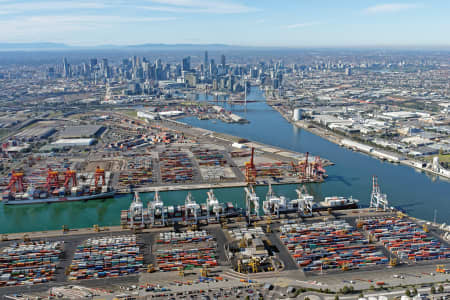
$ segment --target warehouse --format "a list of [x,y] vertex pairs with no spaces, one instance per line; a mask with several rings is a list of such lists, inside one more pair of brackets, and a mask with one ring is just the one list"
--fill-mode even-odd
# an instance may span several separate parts
[[66,127],[64,131],[60,134],[60,138],[66,139],[81,138],[91,138],[98,137],[105,129],[105,127],[97,125],[85,125],[83,126],[70,126]]
[[17,134],[15,137],[20,140],[25,141],[31,141],[45,139],[49,137],[55,133],[56,131],[54,128],[50,127],[32,127],[34,128],[29,128]]
[[76,147],[80,147],[89,146],[93,145],[96,141],[95,139],[60,139],[55,142],[50,144],[50,145],[53,149],[58,148]]

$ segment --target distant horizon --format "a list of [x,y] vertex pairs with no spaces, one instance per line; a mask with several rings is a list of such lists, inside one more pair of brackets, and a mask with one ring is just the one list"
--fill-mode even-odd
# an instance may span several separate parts
[[270,0],[130,0],[0,0],[0,41],[7,43],[37,43],[46,41],[84,47],[94,47],[111,44],[118,45],[135,45],[144,42],[167,44],[222,44],[251,47],[299,48],[336,47],[450,47],[450,19],[448,15],[450,8],[450,1],[442,0],[369,0],[365,1],[355,0],[338,1],[332,0],[303,1],[283,0],[275,2]]
[[203,47],[226,48],[271,49],[349,49],[385,49],[424,50],[446,50],[450,49],[450,44],[434,44],[430,45],[426,44],[383,44],[361,45],[356,44],[350,45],[257,45],[235,44],[205,43],[169,43],[147,42],[132,44],[117,44],[111,43],[107,44],[85,45],[80,45],[68,43],[50,42],[4,42],[0,41],[0,50],[11,50],[15,49],[32,50],[46,49],[50,50],[79,49],[109,49],[132,48],[171,47],[169,48],[183,47],[198,48]]

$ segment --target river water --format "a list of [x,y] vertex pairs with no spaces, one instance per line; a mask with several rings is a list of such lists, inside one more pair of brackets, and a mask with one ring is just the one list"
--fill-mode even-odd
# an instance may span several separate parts
[[[327,168],[328,177],[325,183],[308,185],[308,190],[319,200],[326,196],[339,195],[356,197],[363,206],[368,206],[370,198],[372,174],[378,176],[382,192],[387,193],[390,205],[402,208],[412,215],[424,219],[433,220],[436,211],[436,221],[450,223],[450,181],[418,172],[409,167],[387,163],[363,154],[340,147],[324,139],[292,125],[279,114],[264,102],[248,103],[246,107],[238,105],[223,105],[228,109],[248,119],[250,124],[226,124],[219,121],[205,120],[201,121],[195,118],[189,117],[179,120],[195,126],[242,137],[259,142],[301,152],[307,152],[327,158],[337,164]],[[128,208],[132,198],[131,195],[121,195],[112,199],[83,202],[13,206],[0,205],[0,233],[37,231],[61,229],[63,225],[73,228],[91,227],[95,224],[102,226],[120,225],[120,211]],[[242,188],[227,188],[214,191],[220,201],[231,202],[237,206],[243,206],[245,196]],[[183,204],[187,191],[161,192],[161,199],[167,204]],[[292,199],[296,196],[294,185],[278,185],[273,187],[276,193]],[[192,190],[193,198],[200,202],[206,202],[206,190]],[[248,99],[262,99],[263,95],[259,89],[253,89]],[[263,200],[267,187],[257,187],[256,191]],[[145,203],[154,196],[149,193],[140,195]],[[206,100],[205,96],[200,95],[198,100]]]

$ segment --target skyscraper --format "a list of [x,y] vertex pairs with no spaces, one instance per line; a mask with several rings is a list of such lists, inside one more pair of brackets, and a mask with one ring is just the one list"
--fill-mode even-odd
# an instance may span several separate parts
[[66,57],[64,57],[63,60],[63,76],[66,78],[68,78],[70,74],[69,65]]
[[226,58],[224,54],[222,54],[221,57],[221,63],[222,67],[225,67],[226,63]]
[[183,58],[182,63],[182,71],[189,71],[191,70],[191,66],[190,63],[191,57],[189,56],[185,58]]
[[205,70],[207,69],[209,62],[208,55],[208,51],[205,51],[204,58],[204,66]]

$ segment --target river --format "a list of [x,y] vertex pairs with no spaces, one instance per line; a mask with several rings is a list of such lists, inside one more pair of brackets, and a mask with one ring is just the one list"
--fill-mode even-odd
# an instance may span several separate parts
[[[387,163],[363,154],[340,147],[320,137],[291,125],[279,113],[263,102],[248,103],[247,108],[237,105],[231,106],[223,104],[226,108],[248,119],[250,124],[227,124],[219,121],[205,120],[201,121],[195,118],[189,117],[179,120],[195,126],[242,137],[252,140],[300,152],[307,152],[327,158],[337,164],[327,168],[328,177],[325,183],[308,185],[309,190],[319,201],[325,196],[340,195],[358,198],[363,206],[368,206],[370,198],[372,174],[378,176],[382,192],[387,194],[390,205],[402,208],[413,216],[433,221],[436,212],[436,221],[450,223],[450,182],[442,179],[419,172],[409,167]],[[62,229],[63,224],[73,228],[91,227],[95,224],[102,226],[120,225],[120,210],[128,209],[132,195],[121,195],[112,199],[83,202],[13,206],[0,205],[0,233],[8,233]],[[244,193],[242,188],[227,188],[214,191],[220,201],[230,202],[242,208],[244,201]],[[161,193],[161,199],[167,204],[182,204],[188,191],[170,191]],[[273,186],[276,193],[292,198],[296,196],[294,185]],[[206,202],[206,190],[192,190],[193,197],[200,202]],[[261,99],[263,96],[260,90],[254,88],[248,99]],[[263,200],[267,187],[257,187],[256,191]],[[154,196],[150,193],[141,195],[145,203]],[[205,96],[199,96],[200,100],[205,100]]]

